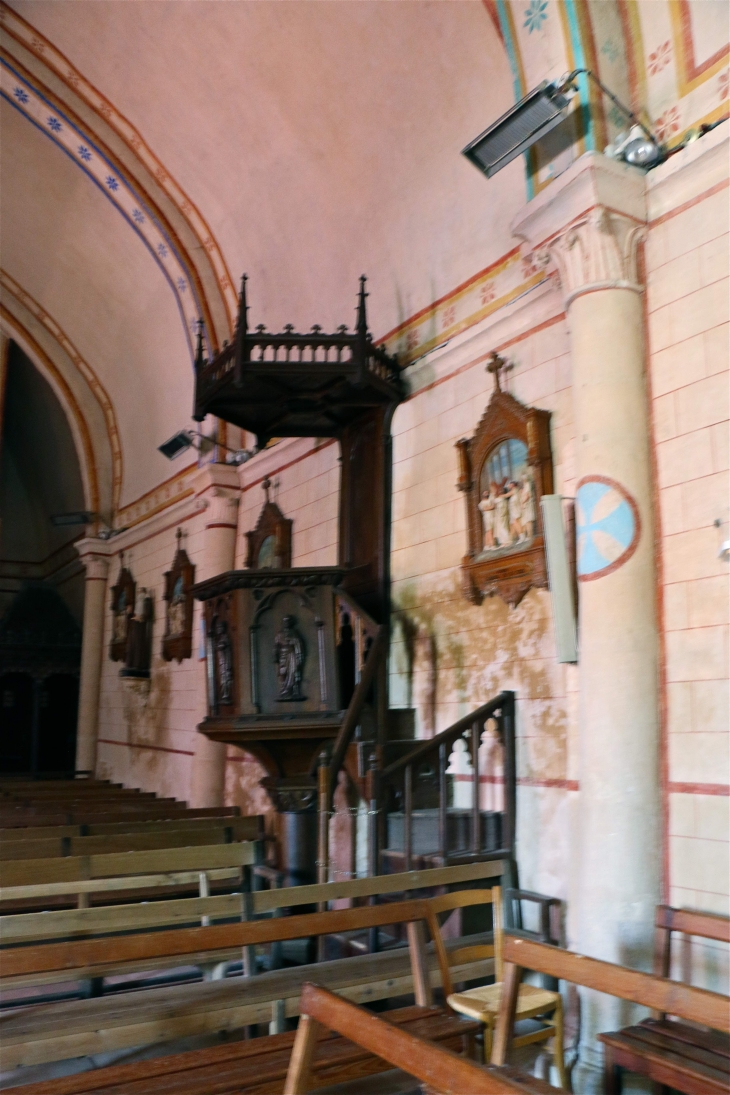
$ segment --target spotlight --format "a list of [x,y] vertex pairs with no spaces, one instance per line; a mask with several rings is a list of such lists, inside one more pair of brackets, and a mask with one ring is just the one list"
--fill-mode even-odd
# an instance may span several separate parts
[[61,527],[81,525],[87,525],[100,518],[99,514],[94,513],[87,511],[74,511],[50,516],[50,522],[55,527]]
[[235,450],[224,444],[206,436],[196,435],[192,430],[186,429],[178,432],[157,448],[167,459],[172,460],[190,448],[202,453],[210,452],[216,446],[227,450],[226,464],[239,465],[246,462],[255,454],[257,450]]
[[591,70],[577,69],[554,82],[544,82],[532,91],[462,150],[463,154],[489,178],[536,143],[566,117],[571,98],[577,91],[576,78],[583,73],[593,80],[601,90],[631,122],[631,129],[604,150],[606,155],[646,169],[653,167],[666,157],[666,151],[639,120],[600,80]]

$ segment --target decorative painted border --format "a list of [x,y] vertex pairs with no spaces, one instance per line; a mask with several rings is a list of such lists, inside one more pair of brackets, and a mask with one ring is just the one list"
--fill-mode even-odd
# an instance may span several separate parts
[[730,43],[726,44],[714,54],[699,65],[695,63],[690,10],[688,0],[668,0],[674,41],[678,90],[682,98],[721,70],[730,55]]
[[230,331],[234,330],[237,308],[237,293],[222,253],[209,226],[196,206],[151,150],[138,131],[120,111],[82,75],[62,52],[2,0],[0,0],[0,24],[7,33],[52,71],[56,77],[98,114],[132,152],[176,207],[205,251],[218,285],[227,315]]
[[549,278],[548,274],[537,266],[532,257],[522,255],[518,246],[447,294],[421,310],[378,340],[391,353],[397,353],[400,365],[409,365],[432,350],[457,336]]
[[173,294],[185,329],[186,339],[192,364],[195,354],[195,336],[199,318],[205,313],[198,293],[195,274],[190,271],[177,246],[136,184],[128,179],[120,164],[112,162],[111,154],[84,130],[35,86],[4,58],[0,58],[0,95],[41,132],[51,139],[98,188],[117,210],[142,241],[166,280]]
[[632,541],[621,555],[605,568],[587,575],[576,575],[579,582],[591,581],[604,577],[613,572],[626,563],[635,552],[641,538],[642,524],[638,507],[634,499],[620,483],[609,477],[598,475],[588,475],[581,478],[576,485],[575,489],[576,497],[581,486],[591,482],[601,483],[614,489],[621,495],[631,508],[635,522],[634,535]]
[[112,401],[93,369],[85,360],[60,326],[40,305],[32,296],[28,293],[5,271],[0,268],[0,285],[25,307],[41,324],[61,347],[79,371],[88,385],[102,410],[106,424],[112,456],[112,509],[116,512],[122,487],[123,461],[120,436]]
[[130,528],[159,513],[193,494],[193,488],[189,480],[198,470],[197,460],[196,463],[188,465],[171,477],[133,501],[119,509],[115,524],[119,527]]

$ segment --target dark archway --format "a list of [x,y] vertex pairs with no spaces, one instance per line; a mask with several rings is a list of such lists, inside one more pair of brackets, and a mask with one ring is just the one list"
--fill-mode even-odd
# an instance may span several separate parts
[[67,773],[74,770],[84,584],[83,569],[73,545],[84,526],[54,526],[51,515],[85,510],[83,484],[73,438],[65,413],[49,384],[15,343],[10,341],[5,374],[0,461],[0,511],[3,516],[0,541],[0,772]]

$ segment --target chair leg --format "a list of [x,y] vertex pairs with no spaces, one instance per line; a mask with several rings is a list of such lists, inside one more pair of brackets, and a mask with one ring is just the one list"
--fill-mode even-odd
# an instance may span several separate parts
[[483,1035],[484,1043],[484,1063],[488,1065],[491,1063],[493,1043],[493,1027],[491,1017],[490,1020],[485,1023]]
[[604,1089],[605,1095],[621,1095],[623,1086],[622,1081],[622,1070],[615,1062],[612,1052],[609,1047],[604,1045]]
[[553,1023],[555,1031],[555,1035],[553,1041],[553,1053],[555,1066],[558,1073],[560,1085],[562,1090],[568,1092],[572,1089],[566,1072],[564,1060],[564,1028],[563,1019],[562,1000],[559,1000],[553,1016]]

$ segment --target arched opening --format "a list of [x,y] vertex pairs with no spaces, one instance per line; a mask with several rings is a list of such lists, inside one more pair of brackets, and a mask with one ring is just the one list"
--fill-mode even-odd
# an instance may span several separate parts
[[0,647],[0,772],[49,774],[73,771],[74,765],[84,587],[83,570],[72,543],[83,533],[84,525],[54,525],[51,516],[85,511],[83,482],[72,434],[64,410],[50,386],[19,346],[9,342],[4,379],[0,469]]

